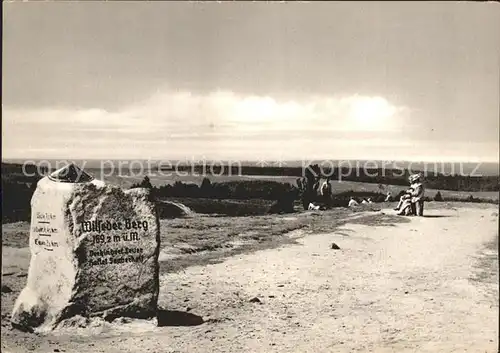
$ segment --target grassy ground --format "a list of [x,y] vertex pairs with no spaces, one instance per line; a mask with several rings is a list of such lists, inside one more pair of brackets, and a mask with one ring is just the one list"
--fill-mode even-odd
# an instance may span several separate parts
[[[276,247],[288,243],[293,243],[292,239],[283,235],[299,229],[305,233],[316,233],[333,231],[337,227],[344,224],[353,216],[364,211],[378,211],[385,204],[374,204],[354,209],[338,208],[328,211],[301,212],[285,215],[272,215],[241,217],[218,217],[203,215],[196,215],[186,218],[180,218],[160,221],[161,231],[161,245],[162,253],[160,254],[161,268],[163,272],[177,271],[188,266],[218,262],[229,256],[241,253]],[[4,247],[25,248],[29,246],[29,222],[16,222],[2,225],[2,243]],[[352,222],[364,222],[380,224],[406,221],[401,217],[376,214],[372,216],[365,216],[360,220],[353,219]]]
[[294,243],[294,239],[288,236],[292,232],[297,231],[301,235],[313,233],[331,232],[348,221],[353,223],[362,222],[366,224],[383,225],[399,222],[406,222],[404,218],[391,215],[386,215],[378,213],[363,215],[359,218],[351,218],[358,213],[364,211],[376,211],[381,208],[367,206],[356,210],[341,208],[328,211],[306,212],[300,212],[293,215],[237,217],[220,217],[198,216],[192,218],[168,220],[161,220],[162,248],[162,254],[160,254],[161,268],[163,272],[174,272],[193,265],[202,265],[210,263],[217,263],[230,256],[265,249],[272,248],[286,244]]
[[[252,199],[247,200],[229,199],[197,198],[165,198],[165,200],[177,202],[186,206],[196,213],[211,215],[225,215],[234,217],[243,216],[248,216],[263,215],[267,214],[274,201],[270,200]],[[297,199],[296,203],[298,207],[300,202]]]

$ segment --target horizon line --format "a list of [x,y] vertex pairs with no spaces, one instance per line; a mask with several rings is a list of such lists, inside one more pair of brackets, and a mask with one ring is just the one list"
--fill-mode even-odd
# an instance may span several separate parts
[[[452,159],[454,158],[440,160],[432,159],[427,157],[419,159],[415,158],[388,159],[380,158],[376,159],[348,158],[321,158],[307,157],[309,158],[289,159],[283,159],[279,161],[283,164],[294,162],[309,161],[313,164],[316,164],[322,161],[366,161],[393,163],[400,162],[427,163],[477,163],[500,164],[500,160],[484,160],[462,159]],[[111,158],[48,158],[26,157],[18,158],[2,157],[1,162],[17,161],[22,161],[26,162],[31,161],[66,161],[68,162],[77,161],[149,161],[154,162],[169,161],[176,161],[174,162],[184,161],[189,162],[190,158],[117,158],[119,157]],[[238,159],[232,158],[205,158],[207,157],[199,158],[191,157],[191,162],[197,163],[208,162],[237,162],[260,163],[264,162],[269,163],[276,163],[277,159],[246,159],[242,158]],[[281,167],[287,167],[285,165]]]

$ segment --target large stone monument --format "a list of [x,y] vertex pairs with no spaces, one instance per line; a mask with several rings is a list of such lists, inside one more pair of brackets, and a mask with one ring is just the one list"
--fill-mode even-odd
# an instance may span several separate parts
[[26,286],[20,294],[14,306],[11,321],[14,326],[24,330],[41,332],[53,329],[62,321],[78,315],[87,318],[99,316],[107,320],[119,317],[150,318],[156,317],[159,288],[159,265],[158,261],[160,236],[159,225],[155,204],[150,199],[147,189],[122,190],[94,179],[75,165],[71,164],[40,180],[31,201],[32,208],[30,238],[31,259]]

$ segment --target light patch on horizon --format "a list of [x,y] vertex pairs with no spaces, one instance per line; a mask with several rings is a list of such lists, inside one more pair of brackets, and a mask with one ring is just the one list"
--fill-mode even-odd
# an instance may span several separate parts
[[398,110],[397,108],[391,105],[384,99],[380,97],[352,97],[350,100],[350,115],[354,121],[358,126],[373,130],[378,130],[392,123],[390,119],[397,114]]

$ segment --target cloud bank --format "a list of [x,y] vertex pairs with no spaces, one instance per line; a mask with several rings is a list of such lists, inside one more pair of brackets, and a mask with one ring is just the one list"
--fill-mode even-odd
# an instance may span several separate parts
[[[266,96],[244,96],[228,91],[217,91],[203,96],[186,92],[163,92],[159,91],[146,100],[131,104],[117,111],[98,109],[75,110],[67,109],[3,109],[3,148],[5,158],[37,157],[41,158],[189,158],[202,156],[208,158],[271,159],[332,158],[386,158],[391,154],[409,157],[408,153],[416,155],[411,126],[411,111],[408,107],[396,106],[382,97],[358,96],[315,96],[301,100],[279,100]],[[427,152],[420,149],[419,155]]]

